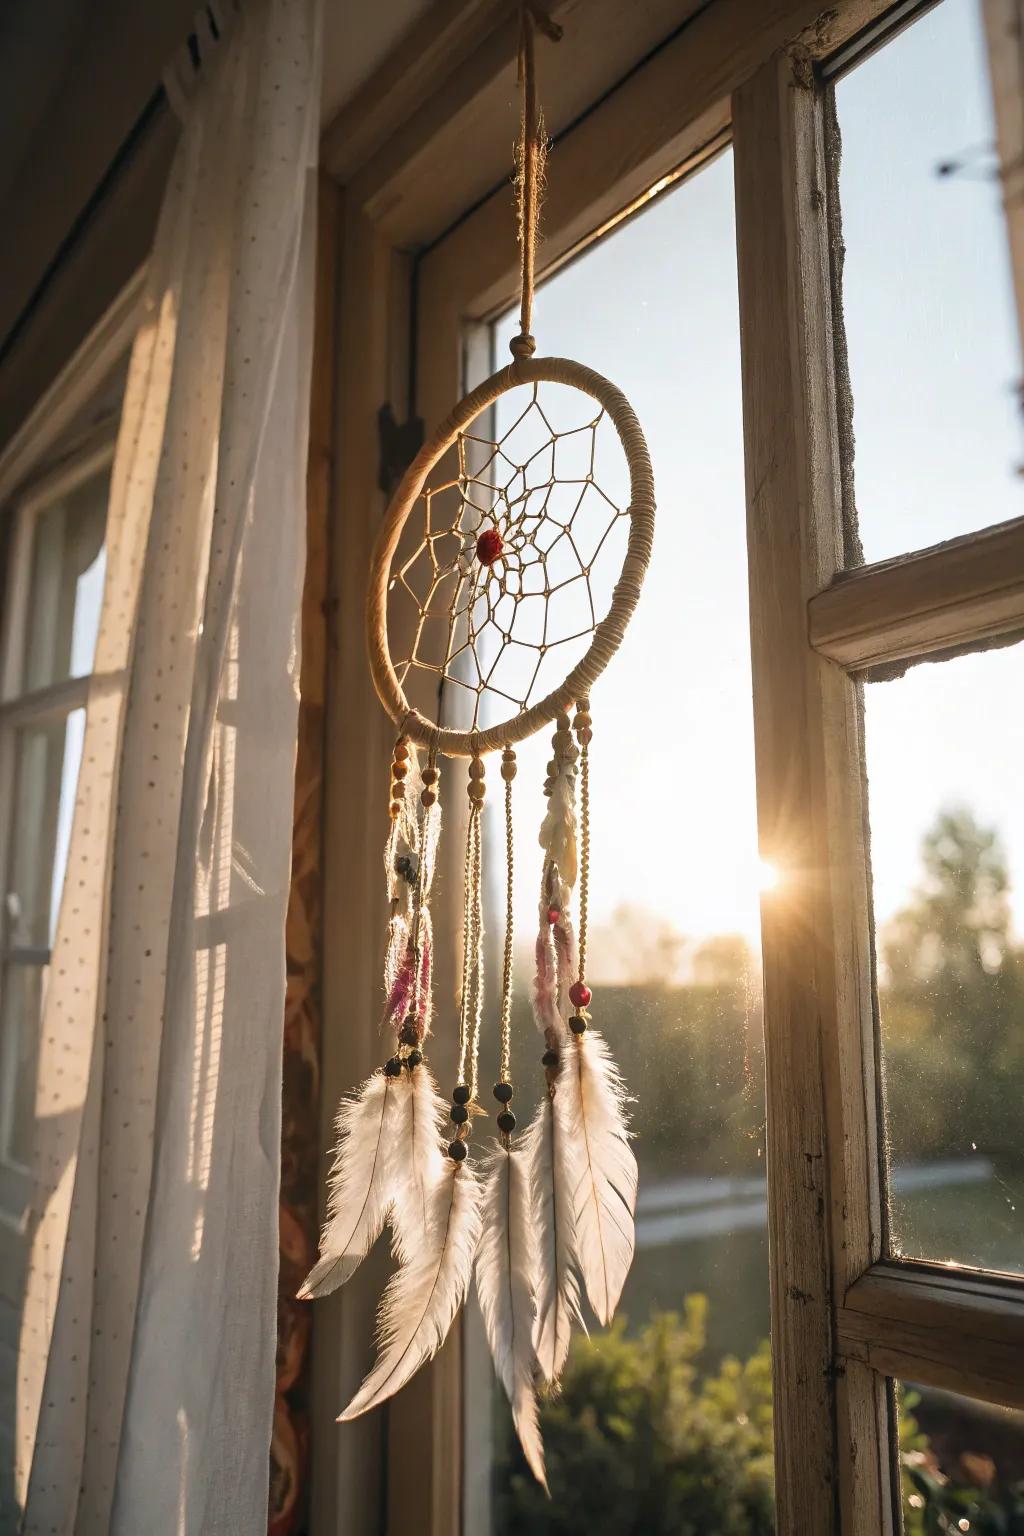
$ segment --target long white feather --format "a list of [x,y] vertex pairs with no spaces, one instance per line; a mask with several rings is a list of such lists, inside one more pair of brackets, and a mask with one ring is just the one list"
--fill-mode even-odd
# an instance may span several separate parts
[[537,1253],[532,1220],[529,1153],[525,1144],[517,1149],[498,1148],[486,1168],[483,1202],[483,1231],[476,1259],[476,1286],[488,1342],[498,1376],[512,1406],[514,1424],[528,1464],[540,1484],[548,1490],[534,1384],[538,1370],[533,1340],[536,1315]]
[[382,1298],[378,1324],[379,1358],[339,1421],[353,1419],[394,1395],[441,1346],[468,1291],[481,1225],[479,1180],[467,1163],[448,1162],[432,1198],[428,1230],[420,1246],[392,1276]]
[[337,1144],[329,1181],[328,1209],[320,1244],[320,1258],[297,1292],[300,1300],[328,1295],[349,1279],[382,1231],[391,1202],[391,1156],[396,1132],[411,1091],[407,1083],[378,1072],[365,1082],[357,1094],[342,1098],[335,1120]]
[[557,1383],[567,1358],[573,1322],[582,1323],[579,1284],[574,1267],[575,1249],[574,1190],[576,1181],[572,1146],[549,1096],[545,1095],[524,1135],[523,1151],[529,1159],[538,1262],[537,1305],[534,1333],[534,1347],[540,1373],[549,1384]]
[[634,1219],[638,1177],[636,1160],[631,1149],[625,1113],[625,1092],[620,1073],[602,1036],[590,1027],[565,1047],[554,1100],[561,1131],[571,1139],[576,1160],[574,1210],[577,1258],[591,1304],[602,1326],[612,1320],[633,1257],[635,1242]]
[[389,1182],[393,1202],[391,1213],[395,1253],[404,1264],[414,1255],[428,1231],[433,1197],[443,1177],[446,1161],[441,1148],[441,1131],[448,1114],[448,1106],[440,1096],[436,1083],[425,1062],[406,1075],[411,1079],[394,1132]]

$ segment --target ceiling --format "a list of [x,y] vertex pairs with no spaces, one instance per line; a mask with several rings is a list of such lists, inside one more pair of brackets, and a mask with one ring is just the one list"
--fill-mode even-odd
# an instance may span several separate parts
[[432,0],[325,0],[324,23],[324,68],[322,86],[321,120],[325,127],[386,57],[416,19],[430,9]]

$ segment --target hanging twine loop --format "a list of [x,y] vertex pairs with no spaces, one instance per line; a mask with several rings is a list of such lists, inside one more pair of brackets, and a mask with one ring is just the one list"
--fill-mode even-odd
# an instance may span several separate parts
[[522,108],[520,138],[516,153],[518,230],[521,260],[520,334],[510,341],[510,350],[516,360],[528,359],[536,351],[536,342],[531,332],[540,213],[547,149],[547,137],[537,96],[535,62],[535,32],[538,27],[550,41],[558,42],[562,35],[562,28],[550,18],[539,0],[522,0],[520,7],[519,79],[522,89]]

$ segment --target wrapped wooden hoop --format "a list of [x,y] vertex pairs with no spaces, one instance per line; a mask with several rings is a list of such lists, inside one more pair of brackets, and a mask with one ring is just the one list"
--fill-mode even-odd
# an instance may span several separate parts
[[[619,646],[636,603],[651,554],[655,509],[653,476],[646,442],[637,418],[623,393],[596,372],[570,359],[518,357],[463,399],[429,438],[408,469],[392,499],[371,557],[366,622],[370,667],[377,693],[394,723],[418,746],[436,749],[449,756],[469,756],[519,744],[587,694]],[[437,726],[410,706],[392,664],[387,637],[387,603],[391,564],[404,526],[433,467],[480,412],[513,387],[546,381],[571,386],[592,397],[604,408],[618,435],[630,475],[629,530],[626,553],[607,613],[595,627],[589,649],[560,686],[538,702],[502,723],[481,730],[467,731]]]

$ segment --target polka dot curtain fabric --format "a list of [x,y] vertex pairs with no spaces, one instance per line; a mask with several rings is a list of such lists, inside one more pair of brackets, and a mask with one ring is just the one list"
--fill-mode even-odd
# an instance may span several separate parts
[[26,1533],[247,1536],[265,1528],[274,1371],[281,1052],[302,576],[319,84],[320,0],[254,0],[239,8],[188,93],[173,91],[184,124],[153,251],[116,454],[108,522],[108,567],[67,875],[43,1017],[28,1277],[19,1357],[17,1486]]

